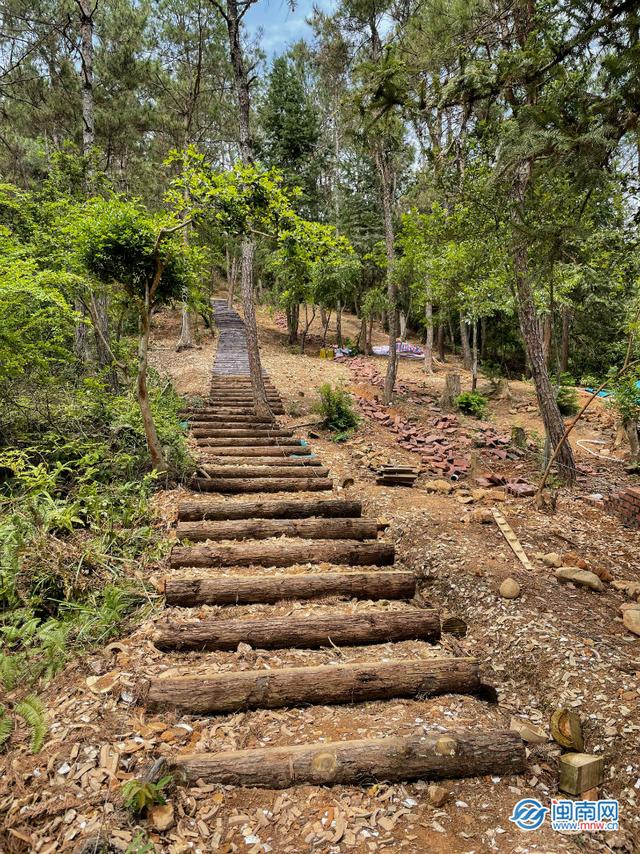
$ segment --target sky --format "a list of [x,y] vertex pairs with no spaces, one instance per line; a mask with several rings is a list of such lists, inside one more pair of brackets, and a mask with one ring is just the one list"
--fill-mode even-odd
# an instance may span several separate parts
[[286,0],[259,0],[247,13],[245,20],[248,32],[253,39],[262,30],[259,44],[269,58],[282,52],[292,43],[303,38],[311,38],[311,30],[304,20],[311,15],[314,5],[325,11],[329,11],[337,5],[334,0],[298,0],[293,11]]

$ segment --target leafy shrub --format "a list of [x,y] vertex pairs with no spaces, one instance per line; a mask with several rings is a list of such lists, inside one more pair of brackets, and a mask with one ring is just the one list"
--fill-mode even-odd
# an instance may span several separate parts
[[485,416],[488,404],[487,400],[483,395],[478,392],[464,392],[456,398],[456,406],[464,414],[480,419]]
[[581,376],[581,384],[584,388],[588,388],[597,389],[602,384],[602,380],[598,379],[595,375],[590,375],[589,374]]
[[624,375],[613,382],[612,386],[614,394],[610,401],[610,405],[617,413],[624,423],[640,422],[640,388],[638,384],[640,381],[640,371],[635,371]]
[[[167,550],[160,531],[154,527],[149,501],[159,481],[149,470],[149,458],[137,404],[131,390],[113,396],[97,378],[88,378],[49,406],[46,419],[37,414],[12,442],[12,450],[0,450],[0,686],[7,692],[21,685],[52,678],[66,663],[72,653],[104,642],[119,632],[123,621],[140,605],[142,590],[133,579],[141,566],[156,560]],[[191,463],[178,417],[180,398],[156,379],[152,384],[153,403],[161,439],[175,471],[189,472]]]
[[124,783],[122,787],[122,795],[125,807],[131,811],[135,816],[144,815],[150,807],[157,805],[162,805],[166,803],[166,799],[163,792],[173,781],[171,774],[161,778],[157,783],[151,782],[146,782],[136,779],[132,779]]
[[330,383],[325,383],[319,389],[320,399],[313,410],[323,417],[322,426],[332,431],[341,440],[345,439],[358,426],[359,418],[353,407],[351,395],[341,384],[332,387]]
[[557,390],[556,401],[561,414],[567,416],[575,414],[580,410],[579,401],[576,389],[570,386],[564,385]]

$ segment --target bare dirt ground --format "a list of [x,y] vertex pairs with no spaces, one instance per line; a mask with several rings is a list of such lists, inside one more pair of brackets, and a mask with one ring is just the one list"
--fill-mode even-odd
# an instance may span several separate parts
[[[144,850],[132,842],[140,832],[161,852],[344,852],[573,852],[587,850],[634,852],[640,850],[640,678],[639,639],[623,628],[618,607],[629,600],[608,582],[601,593],[561,583],[536,555],[572,552],[615,580],[640,580],[640,532],[626,530],[615,519],[582,499],[594,491],[605,493],[631,480],[618,463],[593,457],[576,445],[576,439],[599,438],[613,444],[614,423],[601,403],[572,439],[580,461],[588,470],[574,491],[560,490],[556,513],[537,512],[531,500],[506,495],[503,488],[475,489],[472,477],[463,478],[446,494],[428,492],[433,475],[423,472],[412,489],[377,486],[371,466],[380,459],[420,465],[420,456],[398,447],[396,433],[365,417],[353,439],[337,445],[323,433],[311,440],[314,453],[329,467],[340,496],[362,498],[367,515],[386,519],[391,524],[385,537],[397,543],[398,566],[418,573],[422,601],[464,619],[469,629],[464,639],[446,635],[438,646],[417,642],[344,649],[217,652],[194,656],[159,653],[151,642],[152,621],[162,610],[160,598],[150,597],[149,620],[104,650],[69,666],[43,693],[51,726],[43,752],[32,757],[25,746],[2,757],[7,769],[0,785],[0,851],[81,851],[81,841],[102,834],[116,850]],[[574,709],[582,719],[586,752],[605,756],[605,779],[598,795],[620,799],[621,829],[617,834],[559,835],[546,824],[538,831],[523,833],[508,820],[515,802],[529,796],[547,803],[557,792],[559,746],[552,742],[528,746],[528,772],[518,777],[446,781],[451,797],[441,808],[430,804],[427,781],[408,784],[324,787],[304,786],[282,792],[203,786],[171,792],[175,824],[161,834],[146,820],[135,820],[122,806],[119,787],[160,755],[380,736],[427,730],[508,728],[512,715],[547,728],[551,712],[560,706]],[[315,707],[273,711],[261,710],[209,718],[145,712],[137,702],[142,676],[170,672],[177,667],[223,670],[353,661],[376,657],[423,657],[441,654],[477,656],[484,679],[498,690],[498,704],[462,696],[372,702],[353,707]],[[341,381],[365,398],[374,400],[380,389],[354,377],[348,363],[318,359],[315,338],[304,356],[290,349],[277,317],[263,309],[259,314],[263,362],[286,403],[285,423],[299,426],[299,435],[318,432],[313,408],[320,383]],[[152,363],[186,395],[206,396],[215,344],[207,332],[199,349],[175,354],[179,318],[168,312],[156,320]],[[419,362],[400,362],[399,379],[416,393],[398,397],[393,411],[432,432],[434,414],[423,398],[438,399],[446,371],[460,366],[453,357],[432,377],[425,377]],[[474,444],[476,421],[461,416],[452,438],[466,456],[474,455],[479,472],[537,481],[539,458],[533,449],[505,460]],[[491,402],[487,421],[502,432],[521,425],[529,435],[543,432],[531,384],[511,382],[511,399]],[[501,509],[533,564],[531,572],[520,564],[495,524],[476,521],[478,509]],[[159,524],[170,528],[181,489],[158,496]],[[281,614],[319,613],[336,601],[283,603],[274,608]],[[520,582],[522,594],[515,600],[502,599],[497,590],[507,576]],[[342,602],[343,609],[404,607],[395,603]],[[358,329],[356,318],[344,317],[343,334],[355,339]],[[243,607],[243,615],[261,616],[264,606]],[[365,362],[383,373],[386,361],[370,357]],[[167,573],[166,565],[151,569],[151,581]],[[203,615],[216,615],[222,609],[202,608]],[[463,389],[471,385],[463,371]]]

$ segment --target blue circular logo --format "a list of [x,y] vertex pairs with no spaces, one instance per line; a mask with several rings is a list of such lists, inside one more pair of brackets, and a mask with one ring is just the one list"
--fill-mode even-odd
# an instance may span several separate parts
[[549,808],[543,806],[541,802],[535,799],[529,798],[525,798],[516,803],[513,809],[512,815],[509,817],[509,821],[513,822],[518,828],[524,831],[528,831],[537,830],[544,822],[546,815],[549,811]]

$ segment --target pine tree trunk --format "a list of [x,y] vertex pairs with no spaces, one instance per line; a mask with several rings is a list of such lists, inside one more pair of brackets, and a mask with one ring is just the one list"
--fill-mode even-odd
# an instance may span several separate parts
[[451,318],[447,318],[448,329],[451,347],[452,352],[455,356],[457,352],[454,328]]
[[424,369],[425,373],[429,374],[433,374],[433,343],[434,339],[433,320],[433,305],[428,297],[425,307],[426,338],[424,350],[425,350]]
[[437,341],[438,357],[441,362],[445,363],[445,328],[443,323],[439,323],[437,330]]
[[181,326],[181,332],[179,340],[176,346],[176,351],[179,352],[185,349],[189,349],[193,347],[193,340],[192,336],[190,312],[188,306],[188,293],[185,287],[182,293]]
[[74,331],[74,352],[78,360],[83,364],[88,364],[90,358],[88,338],[87,310],[82,301],[77,300],[74,306],[75,310],[79,316]]
[[266,416],[271,414],[271,409],[267,399],[267,395],[263,380],[261,362],[259,350],[253,288],[253,275],[255,243],[248,237],[244,237],[241,246],[241,287],[250,376],[255,406],[255,413],[259,416]]
[[95,143],[95,119],[93,77],[93,60],[94,56],[93,37],[94,23],[93,19],[96,9],[91,0],[76,0],[80,17],[80,60],[82,80],[81,87],[81,101],[83,132],[83,154],[87,157]]
[[[247,9],[236,0],[227,0],[224,16],[227,25],[231,63],[233,70],[238,107],[239,143],[242,162],[248,165],[253,163],[254,154],[250,128],[250,84],[241,44],[241,20]],[[271,412],[267,399],[262,372],[258,343],[258,339],[253,288],[253,272],[255,245],[252,239],[245,235],[242,240],[241,251],[241,286],[248,353],[249,367],[257,415],[267,415]]]
[[476,391],[478,375],[478,347],[477,336],[478,324],[477,320],[474,320],[472,328],[472,369],[471,367],[472,375],[472,391]]
[[389,351],[387,369],[384,388],[383,401],[387,405],[392,402],[397,372],[397,341],[398,321],[397,290],[393,270],[395,258],[392,200],[392,179],[390,158],[390,153],[380,145],[376,152],[376,160],[381,186],[387,268],[387,296],[389,304],[388,318],[389,338]]
[[341,300],[338,300],[336,310],[336,341],[337,347],[341,348],[343,347],[342,330],[342,304]]
[[463,361],[463,367],[467,370],[471,371],[472,367],[472,356],[469,342],[468,325],[461,313],[460,315],[459,323]]
[[565,307],[562,312],[562,336],[560,360],[560,372],[563,373],[568,372],[570,340],[570,314],[569,309]]
[[[547,440],[551,448],[555,448],[564,435],[565,426],[556,401],[556,397],[550,378],[544,351],[541,330],[529,273],[527,247],[520,233],[520,224],[524,217],[514,210],[513,217],[517,217],[518,229],[514,229],[513,259],[518,306],[519,322],[541,413],[545,427]],[[572,450],[569,443],[565,441],[558,455],[557,460],[562,478],[569,484],[574,484],[576,477],[576,468]],[[528,160],[522,166],[514,180],[514,200],[520,209],[524,208],[527,188],[530,176],[531,165]]]
[[548,314],[544,316],[542,323],[543,347],[544,359],[548,367],[551,363],[551,353],[553,330],[551,315]]
[[292,346],[296,344],[298,340],[299,316],[299,304],[287,307],[286,311],[288,338],[288,343]]
[[321,308],[321,312],[324,311],[325,316],[322,320],[323,330],[323,347],[325,347],[327,342],[328,328],[330,321],[331,315],[331,311],[326,311]]
[[406,340],[407,316],[404,310],[400,310],[399,315],[399,333],[400,341],[403,342]]

